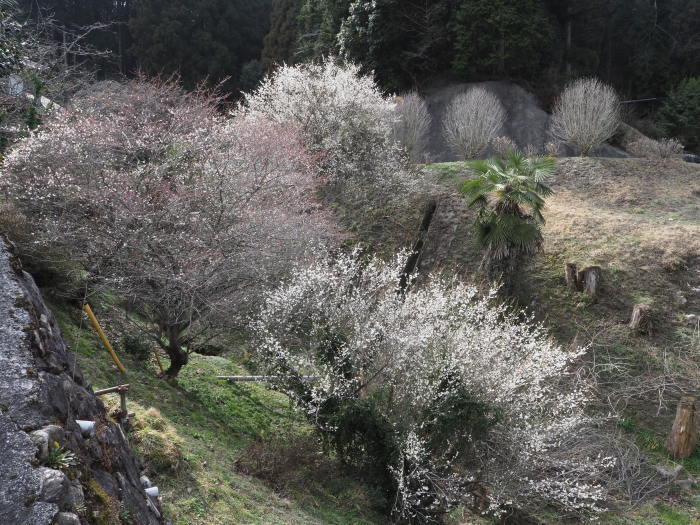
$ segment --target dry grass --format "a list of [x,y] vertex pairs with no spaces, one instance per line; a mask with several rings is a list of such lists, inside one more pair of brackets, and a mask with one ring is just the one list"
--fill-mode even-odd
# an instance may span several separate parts
[[[698,393],[700,389],[700,328],[689,316],[700,315],[700,166],[675,160],[587,158],[558,158],[558,170],[550,184],[556,193],[546,201],[545,250],[523,274],[525,293],[521,298],[548,327],[560,344],[590,344],[589,362],[601,376],[600,410],[607,411],[611,404],[623,417],[620,431],[655,461],[667,462],[663,441],[670,429],[677,400],[684,393]],[[473,240],[469,213],[455,214],[454,228],[445,228],[429,244],[450,247],[449,253],[434,263],[433,269],[442,267],[459,271],[463,275],[477,280],[473,265],[481,253]],[[568,290],[564,278],[564,264],[600,265],[603,269],[602,295],[596,303],[583,295]],[[633,333],[627,326],[634,303],[650,303],[654,310],[654,333],[651,337]],[[427,167],[441,185],[454,188],[460,177],[469,176],[468,163],[453,163]],[[614,523],[653,523],[628,510],[614,513]],[[679,495],[672,505],[682,514],[697,520],[698,512]],[[695,459],[690,458],[683,464],[693,476],[700,475]],[[656,507],[650,506],[645,512],[652,513]]]

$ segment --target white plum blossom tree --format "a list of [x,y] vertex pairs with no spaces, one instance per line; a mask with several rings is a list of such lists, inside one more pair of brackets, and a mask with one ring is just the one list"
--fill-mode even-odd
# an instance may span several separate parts
[[187,362],[188,351],[201,339],[211,339],[231,326],[231,318],[244,317],[259,298],[260,291],[285,273],[291,260],[329,238],[332,233],[313,197],[315,189],[315,159],[300,142],[296,127],[253,116],[222,120],[215,111],[216,99],[205,93],[186,93],[175,82],[151,82],[139,78],[125,85],[109,84],[50,116],[39,132],[20,142],[7,157],[0,180],[1,191],[17,204],[31,226],[33,236],[28,248],[40,253],[46,245],[57,246],[89,274],[94,286],[110,291],[137,313],[172,360],[166,375],[175,376]]
[[576,380],[575,365],[586,349],[568,351],[554,344],[541,325],[518,321],[518,314],[495,302],[496,291],[480,297],[475,288],[455,281],[433,279],[404,293],[398,287],[406,254],[400,254],[387,264],[375,259],[361,261],[354,254],[320,258],[308,267],[299,268],[284,285],[267,294],[262,314],[252,323],[265,372],[278,377],[276,387],[290,395],[320,431],[340,444],[339,457],[351,457],[352,445],[371,461],[384,462],[394,496],[393,513],[398,518],[426,523],[487,486],[489,512],[522,502],[544,502],[580,512],[597,511],[606,491],[596,483],[596,474],[610,462],[610,458],[561,459],[561,440],[589,423],[583,409],[588,397],[587,385]]
[[313,152],[319,154],[319,165],[325,181],[341,191],[361,193],[364,200],[387,200],[410,191],[415,175],[393,139],[393,125],[396,119],[395,105],[390,98],[384,97],[372,77],[361,75],[359,66],[351,64],[339,65],[330,57],[323,62],[289,66],[282,66],[269,75],[254,92],[244,95],[243,111],[250,115],[259,115],[281,124],[293,124],[300,127],[305,145]]

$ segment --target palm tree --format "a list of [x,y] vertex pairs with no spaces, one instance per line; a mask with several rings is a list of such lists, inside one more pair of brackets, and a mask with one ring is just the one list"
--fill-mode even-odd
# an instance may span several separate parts
[[528,157],[520,151],[512,150],[500,158],[472,162],[472,169],[477,177],[462,184],[459,191],[469,199],[469,207],[479,208],[475,223],[477,239],[486,249],[482,263],[493,277],[501,276],[508,281],[516,270],[542,249],[543,241],[541,226],[545,221],[542,212],[545,203],[544,198],[554,193],[544,182],[555,168],[555,159],[549,156]]

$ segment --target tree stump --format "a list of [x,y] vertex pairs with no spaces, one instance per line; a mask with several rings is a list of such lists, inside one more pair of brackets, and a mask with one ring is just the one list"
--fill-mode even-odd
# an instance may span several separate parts
[[695,404],[696,398],[688,396],[682,397],[678,405],[675,419],[669,436],[665,443],[667,449],[672,457],[679,459],[687,458],[693,453],[697,444],[698,433],[695,412]]
[[632,330],[649,335],[651,335],[653,330],[652,321],[652,310],[650,305],[646,304],[638,304],[634,306],[629,326]]
[[570,263],[565,264],[565,277],[568,288],[574,291],[579,291],[581,288],[578,280],[577,271],[577,267],[576,263]]
[[602,278],[602,269],[598,266],[593,266],[584,269],[578,272],[577,277],[579,290],[582,290],[585,294],[594,299],[598,297],[600,283]]

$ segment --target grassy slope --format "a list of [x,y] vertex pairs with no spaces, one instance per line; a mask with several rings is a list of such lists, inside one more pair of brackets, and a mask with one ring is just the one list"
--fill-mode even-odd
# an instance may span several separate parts
[[[640,159],[574,159],[559,159],[557,173],[551,182],[556,194],[548,199],[544,232],[545,250],[524,276],[537,310],[556,338],[563,344],[570,344],[577,335],[592,344],[592,351],[599,360],[624,362],[632,377],[656,376],[666,369],[686,376],[680,387],[696,394],[699,387],[700,339],[697,328],[685,316],[700,313],[700,167],[678,161],[658,162]],[[630,400],[622,427],[657,462],[669,461],[663,449],[663,441],[670,427],[679,390],[671,388],[666,394],[667,404],[659,408],[657,392],[649,391]],[[681,497],[672,504],[676,507],[650,505],[608,519],[610,523],[700,523],[700,493],[696,483],[694,493]],[[577,262],[580,266],[599,265],[604,269],[602,297],[595,305],[582,295],[568,292],[562,272],[566,262]],[[469,225],[460,224],[450,242],[454,249],[444,264],[470,275],[480,255],[471,237]],[[655,311],[655,332],[651,338],[630,333],[626,325],[634,303],[650,303]],[[459,179],[468,175],[468,164],[450,163],[425,167],[443,187],[454,188]],[[683,463],[690,475],[700,478],[700,450]]]
[[[157,408],[166,427],[157,426],[153,451],[144,449],[133,434],[131,439],[138,450],[143,449],[149,477],[160,488],[165,514],[177,525],[270,524],[367,524],[382,523],[383,519],[371,509],[374,502],[363,486],[349,477],[339,474],[331,462],[322,473],[304,471],[309,465],[300,465],[296,482],[287,484],[281,491],[274,491],[256,478],[239,473],[236,461],[254,439],[277,434],[292,436],[306,430],[306,426],[291,409],[285,397],[254,384],[231,385],[212,379],[217,375],[234,375],[246,372],[227,358],[194,355],[176,382],[166,382],[156,377],[154,363],[143,364],[122,353],[121,357],[129,371],[126,377],[120,374],[88,326],[82,326],[76,313],[54,306],[63,334],[77,354],[84,374],[96,389],[129,382],[128,409],[136,413],[135,425],[149,425],[149,407]],[[160,468],[148,468],[151,455]],[[105,396],[107,405],[117,405],[117,400]]]
[[[682,368],[689,380],[682,386],[697,390],[697,373],[687,368],[687,360],[698,362],[698,336],[684,316],[700,312],[700,294],[692,290],[700,285],[700,167],[673,161],[662,164],[636,159],[562,159],[552,185],[557,193],[548,200],[545,252],[525,274],[525,281],[536,296],[537,309],[560,343],[569,344],[576,334],[591,342],[598,359],[623,359],[634,376],[655,375],[666,366]],[[347,477],[302,475],[299,483],[274,491],[256,479],[239,473],[235,461],[257,436],[303,432],[306,425],[291,412],[285,399],[256,385],[231,386],[210,380],[215,375],[241,372],[233,360],[195,356],[175,385],[155,379],[153,364],[147,369],[126,357],[131,385],[130,406],[140,416],[151,406],[158,408],[176,433],[186,460],[176,472],[153,476],[162,491],[164,508],[177,524],[271,523],[381,523],[386,520],[371,511],[373,500],[364,487]],[[670,393],[671,404],[658,411],[658,402],[653,391],[630,402],[622,428],[656,461],[667,462],[662,443],[672,419],[675,392]],[[611,515],[603,520],[611,524],[691,524],[700,519],[696,493],[652,503],[637,509]],[[109,363],[93,334],[86,330],[79,332],[74,320],[62,311],[60,321],[79,354],[82,368],[97,389],[125,381]],[[470,233],[469,213],[455,216],[455,229],[444,228],[453,238],[432,240],[438,244],[449,241],[449,249],[432,269],[453,269],[471,278],[481,256]],[[571,260],[583,265],[598,264],[604,268],[603,296],[596,305],[565,289],[562,266]],[[402,216],[396,216],[381,230],[383,238],[364,238],[378,250],[390,251],[408,243],[410,227],[420,219],[420,199]],[[633,303],[650,302],[656,311],[656,332],[651,338],[631,334],[626,325]],[[426,167],[449,194],[458,179],[468,173],[464,162]],[[700,452],[683,463],[693,476],[700,477]],[[466,517],[454,523],[472,523],[474,518]]]

